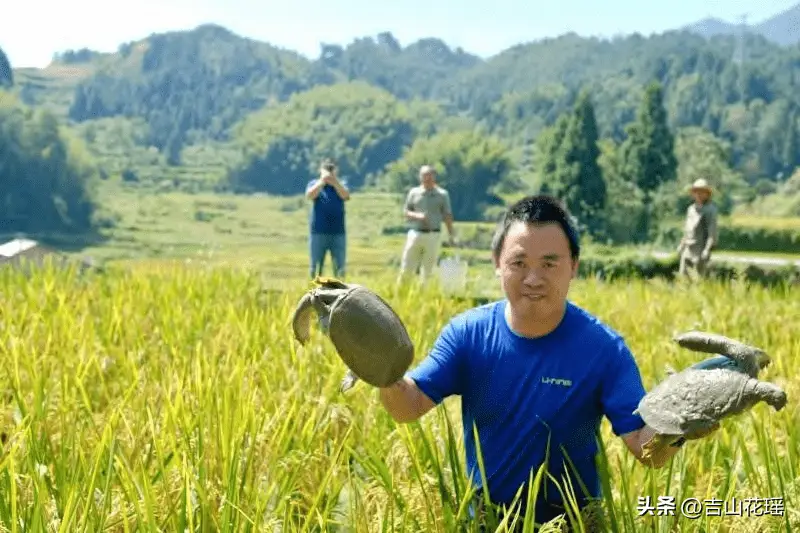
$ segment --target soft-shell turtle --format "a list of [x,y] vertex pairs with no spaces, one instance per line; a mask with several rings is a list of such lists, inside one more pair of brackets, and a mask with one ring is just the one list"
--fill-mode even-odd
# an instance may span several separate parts
[[359,284],[349,284],[333,278],[318,277],[314,280],[318,287],[312,289],[301,298],[293,314],[292,321],[294,336],[299,343],[305,344],[310,337],[310,321],[313,310],[318,315],[320,326],[333,342],[339,356],[349,369],[340,386],[342,393],[352,387],[359,378],[376,387],[385,387],[399,380],[412,363],[414,355],[413,343],[402,321],[393,309],[380,296]]
[[724,418],[738,414],[763,401],[780,411],[787,402],[786,393],[776,385],[757,380],[758,372],[769,364],[770,359],[762,350],[717,334],[693,331],[679,335],[674,339],[680,346],[698,352],[717,353],[722,355],[707,359],[680,372],[672,373],[644,397],[635,411],[658,434],[645,446],[644,457],[648,458],[652,452],[666,442],[672,443],[682,438],[691,439],[708,430]]

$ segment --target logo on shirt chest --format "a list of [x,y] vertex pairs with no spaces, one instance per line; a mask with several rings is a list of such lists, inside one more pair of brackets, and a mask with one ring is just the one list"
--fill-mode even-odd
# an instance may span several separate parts
[[541,376],[541,381],[543,384],[547,384],[565,387],[572,387],[572,381],[568,379]]

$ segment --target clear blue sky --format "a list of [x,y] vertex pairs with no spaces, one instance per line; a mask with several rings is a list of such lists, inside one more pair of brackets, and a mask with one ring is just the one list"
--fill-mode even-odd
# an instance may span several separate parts
[[131,0],[7,0],[0,23],[0,44],[15,67],[46,66],[55,52],[86,47],[101,51],[114,51],[120,43],[143,38],[152,33],[193,28],[200,24],[212,22],[226,27],[239,34],[291,49],[313,58],[318,56],[320,42],[346,44],[357,37],[372,36],[382,31],[391,31],[403,45],[423,37],[435,36],[485,58],[515,44],[574,31],[582,35],[610,36],[638,31],[646,35],[682,26],[710,16],[733,22],[746,13],[753,24],[797,4],[799,0],[644,0],[557,0],[548,2],[532,0],[454,1],[431,0],[379,1],[357,0]]

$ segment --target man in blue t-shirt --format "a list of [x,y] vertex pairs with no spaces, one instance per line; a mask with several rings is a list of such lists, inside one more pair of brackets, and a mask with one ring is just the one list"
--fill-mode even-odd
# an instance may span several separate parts
[[[467,470],[479,492],[486,490],[492,503],[510,505],[520,488],[523,514],[530,475],[534,479],[543,462],[562,490],[573,490],[581,507],[600,496],[600,482],[595,462],[600,423],[604,415],[635,457],[650,467],[660,468],[675,454],[683,439],[664,446],[646,463],[642,458],[642,448],[656,433],[633,413],[645,393],[637,363],[622,337],[608,326],[567,299],[570,283],[577,273],[580,248],[576,232],[563,205],[549,196],[532,196],[513,204],[500,222],[493,243],[493,260],[506,299],[461,313],[446,325],[426,358],[396,383],[379,391],[382,404],[397,422],[415,421],[451,395],[461,395]],[[535,521],[542,524],[565,512],[559,488],[545,476],[537,499]],[[477,462],[473,423],[477,430],[487,481],[485,488]],[[561,476],[570,476],[568,485]]]
[[327,158],[321,165],[319,178],[309,182],[306,189],[306,197],[313,202],[309,220],[310,228],[309,242],[310,260],[310,275],[312,279],[317,275],[322,275],[326,252],[330,252],[333,262],[335,277],[343,279],[346,271],[346,241],[345,202],[351,198],[345,181],[337,178],[335,164]]

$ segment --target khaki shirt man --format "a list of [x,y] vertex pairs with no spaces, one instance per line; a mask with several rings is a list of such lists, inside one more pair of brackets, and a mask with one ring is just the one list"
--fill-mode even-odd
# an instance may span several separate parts
[[441,245],[441,226],[443,222],[448,229],[450,243],[454,243],[453,215],[448,191],[437,185],[435,180],[436,172],[431,166],[425,165],[420,170],[420,185],[411,189],[407,195],[404,207],[404,215],[410,226],[402,256],[400,276],[399,280],[403,280],[420,269],[423,282],[429,278],[437,261]]
[[688,276],[688,268],[693,267],[701,277],[706,275],[711,253],[718,241],[718,209],[711,199],[712,189],[706,180],[700,179],[693,183],[691,192],[695,200],[687,209],[684,227],[684,234],[677,250],[680,256],[680,273]]

